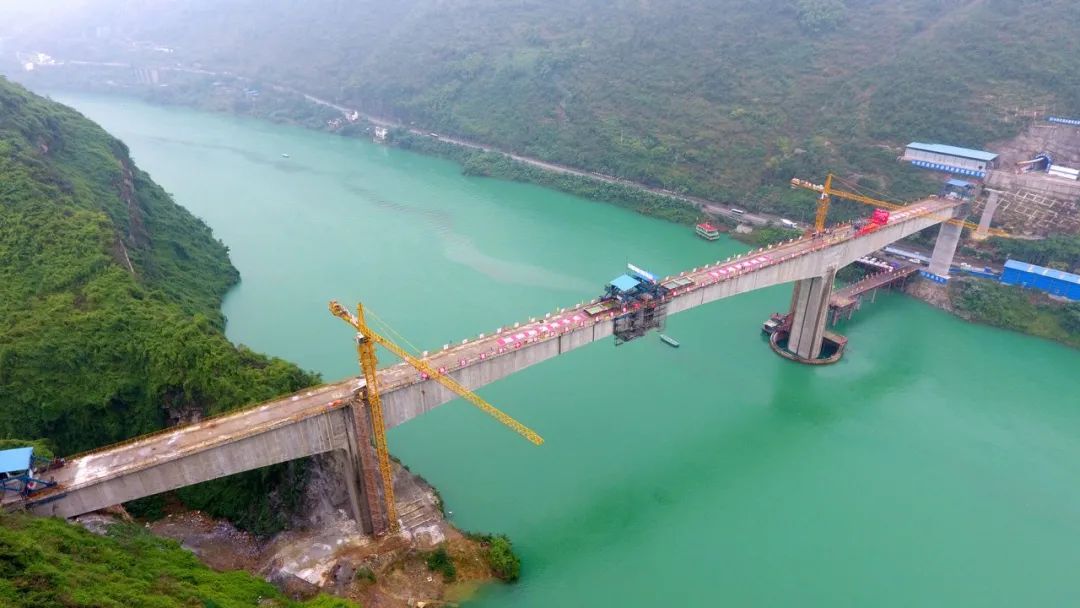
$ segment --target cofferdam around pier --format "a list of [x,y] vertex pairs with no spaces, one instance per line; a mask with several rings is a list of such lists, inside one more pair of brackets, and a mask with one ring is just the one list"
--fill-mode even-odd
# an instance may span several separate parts
[[[674,350],[651,337],[614,349],[606,343],[572,351],[480,390],[482,396],[544,435],[547,444],[536,449],[464,405],[437,408],[391,431],[393,453],[438,486],[459,527],[509,533],[523,557],[523,580],[514,586],[488,588],[471,606],[628,605],[733,603],[739,605],[1070,605],[1080,596],[1071,566],[1080,556],[1075,507],[1080,415],[1067,397],[1080,389],[1076,351],[1026,337],[967,324],[903,296],[887,294],[837,329],[851,339],[846,358],[831,368],[808,368],[781,360],[767,349],[757,328],[767,312],[786,309],[792,289],[780,285],[673,315],[667,330],[683,344]],[[450,163],[311,132],[111,98],[53,96],[73,105],[126,141],[139,164],[222,237],[244,278],[225,306],[232,339],[339,378],[356,375],[355,358],[349,336],[325,310],[327,299],[362,300],[414,343],[435,352],[450,339],[477,335],[593,296],[630,259],[664,276],[734,254],[742,247],[725,239],[707,243],[674,226],[539,188],[465,177]]]

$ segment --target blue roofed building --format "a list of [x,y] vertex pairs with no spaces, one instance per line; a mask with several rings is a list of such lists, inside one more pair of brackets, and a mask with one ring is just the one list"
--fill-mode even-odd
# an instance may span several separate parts
[[966,200],[970,200],[974,197],[976,190],[976,184],[971,182],[954,178],[947,180],[942,190],[941,195],[945,197],[958,197]]
[[998,157],[996,153],[941,144],[933,144],[913,142],[906,147],[903,159],[916,166],[949,173],[981,178],[985,178],[988,171],[993,168]]
[[47,460],[34,456],[32,447],[21,447],[12,449],[0,450],[0,501],[6,501],[12,495],[24,496],[35,491],[57,485],[53,482],[35,478],[34,462],[44,465],[50,464]]
[[33,447],[23,447],[10,449],[0,451],[0,474],[20,473],[29,470],[31,466],[33,451]]
[[1040,290],[1052,295],[1080,301],[1080,275],[1070,273],[1010,259],[1006,263],[1000,279],[1002,283]]
[[612,281],[609,286],[613,287],[619,291],[625,293],[634,291],[639,285],[641,281],[637,278],[624,273]]

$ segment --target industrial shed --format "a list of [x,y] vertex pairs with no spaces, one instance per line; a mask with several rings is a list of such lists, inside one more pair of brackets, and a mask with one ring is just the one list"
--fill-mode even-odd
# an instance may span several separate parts
[[964,148],[941,144],[932,144],[913,142],[906,147],[903,159],[917,166],[934,170],[982,178],[986,176],[988,170],[993,168],[998,155],[994,153],[978,150]]
[[1007,260],[1000,279],[1002,283],[1040,290],[1050,294],[1080,301],[1080,275],[1074,274],[1014,260]]

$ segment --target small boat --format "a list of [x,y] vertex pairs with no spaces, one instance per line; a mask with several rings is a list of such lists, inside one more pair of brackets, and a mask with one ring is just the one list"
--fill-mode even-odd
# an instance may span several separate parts
[[783,328],[786,321],[786,316],[779,313],[773,313],[763,324],[762,329],[763,333],[770,335],[776,331]]
[[281,156],[283,158],[290,158],[290,155],[287,153],[282,153]]
[[664,334],[660,334],[660,339],[665,343],[674,348],[677,348],[681,345],[678,341]]

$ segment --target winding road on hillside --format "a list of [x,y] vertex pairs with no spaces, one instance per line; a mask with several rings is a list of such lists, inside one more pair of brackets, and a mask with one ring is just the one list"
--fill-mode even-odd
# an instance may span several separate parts
[[462,147],[487,152],[501,153],[518,162],[556,173],[572,175],[637,189],[690,204],[707,214],[724,217],[739,222],[762,226],[779,222],[780,217],[757,213],[753,214],[744,212],[740,213],[718,203],[700,198],[676,193],[666,189],[652,187],[642,183],[593,172],[585,171],[568,166],[521,155],[492,146],[441,134],[435,134],[346,107],[318,97],[279,85],[274,87],[280,91],[299,94],[312,103],[332,108],[347,116],[355,114],[376,125],[391,128],[402,128],[415,135],[436,138],[441,141]]
[[[525,156],[493,146],[442,134],[437,134],[360,111],[282,84],[269,84],[270,88],[278,92],[299,95],[311,103],[334,109],[346,117],[358,116],[375,125],[389,128],[402,129],[414,135],[434,138],[450,144],[469,149],[502,154],[520,163],[556,173],[571,175],[649,192],[655,195],[673,199],[690,205],[707,215],[724,218],[739,223],[761,226],[780,223],[782,217],[758,212],[751,213],[714,201],[674,192],[667,189],[654,187],[638,182]],[[190,67],[176,65],[153,68],[159,70],[231,78],[252,83],[250,78],[228,71],[215,71],[200,67]],[[71,65],[122,68],[132,68],[130,63],[74,60],[63,60],[57,65]]]

